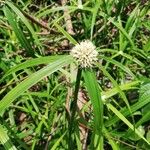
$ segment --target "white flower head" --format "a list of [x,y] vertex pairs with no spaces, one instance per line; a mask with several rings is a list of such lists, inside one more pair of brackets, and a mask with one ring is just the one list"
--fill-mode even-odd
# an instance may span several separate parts
[[70,53],[77,62],[79,66],[80,65],[83,69],[84,68],[92,67],[95,61],[99,60],[97,59],[98,53],[96,50],[96,48],[91,41],[87,40],[86,40],[84,41],[83,41],[80,43],[74,46]]

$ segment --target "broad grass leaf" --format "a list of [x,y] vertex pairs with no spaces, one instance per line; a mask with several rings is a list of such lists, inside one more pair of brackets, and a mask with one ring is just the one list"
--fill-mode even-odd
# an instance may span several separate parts
[[98,142],[100,146],[99,148],[102,149],[103,145],[103,137],[102,133],[103,127],[103,103],[101,97],[101,95],[97,81],[97,80],[93,71],[94,70],[86,69],[84,70],[83,71],[83,79],[84,77],[86,87],[91,101],[92,106],[93,106],[94,122],[94,126],[93,131],[94,129],[94,136],[97,138],[94,140],[98,139],[97,143]]
[[72,62],[72,57],[70,56],[65,56],[63,57],[62,55],[62,57],[54,62],[53,62],[40,70],[36,72],[31,75],[26,79],[19,84],[8,93],[5,96],[0,102],[0,113],[2,113],[6,108],[10,106],[12,102],[27,90],[39,81],[43,79],[45,77],[50,75],[64,66],[67,65]]

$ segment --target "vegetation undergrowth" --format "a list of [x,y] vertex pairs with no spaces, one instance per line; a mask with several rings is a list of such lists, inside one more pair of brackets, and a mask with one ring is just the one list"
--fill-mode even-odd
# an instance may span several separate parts
[[32,0],[2,0],[0,3],[0,95],[0,149],[13,150],[56,150],[75,150],[85,150],[89,149],[96,150],[105,150],[109,149],[118,150],[134,149],[146,150],[150,149],[150,131],[149,127],[150,115],[149,111],[150,107],[150,24],[150,0],[126,0],[122,1],[112,0],[68,0],[70,1],[62,0],[58,1],[50,0]]

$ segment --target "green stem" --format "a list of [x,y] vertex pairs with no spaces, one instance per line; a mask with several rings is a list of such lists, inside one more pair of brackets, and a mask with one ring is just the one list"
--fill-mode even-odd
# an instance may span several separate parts
[[71,115],[69,123],[69,140],[68,138],[69,142],[68,141],[69,145],[69,150],[73,149],[73,140],[71,136],[72,136],[72,133],[74,133],[74,129],[76,129],[74,127],[76,123],[75,122],[75,116],[77,109],[77,105],[78,95],[80,84],[81,77],[82,73],[82,69],[80,68],[78,68],[78,70],[76,80],[75,90],[74,95],[74,99],[71,104]]

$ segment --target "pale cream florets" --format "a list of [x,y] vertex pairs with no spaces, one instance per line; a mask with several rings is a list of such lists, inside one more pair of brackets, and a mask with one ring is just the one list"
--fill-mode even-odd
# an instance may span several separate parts
[[94,62],[98,60],[97,58],[98,52],[97,53],[96,48],[91,41],[87,40],[84,41],[78,44],[74,47],[73,48],[71,51],[71,53],[70,53],[77,62],[79,66],[80,65],[83,69],[84,68],[92,67],[94,63]]

